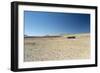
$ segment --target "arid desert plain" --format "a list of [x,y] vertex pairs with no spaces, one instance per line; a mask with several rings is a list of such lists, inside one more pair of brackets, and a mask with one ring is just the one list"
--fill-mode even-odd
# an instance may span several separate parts
[[84,59],[89,59],[90,57],[90,34],[88,33],[83,33],[81,34],[71,34],[60,36],[50,36],[34,37],[35,36],[29,37],[24,37],[24,60],[25,62],[38,61],[52,61],[56,60],[54,61],[58,60],[56,61],[61,60],[69,60]]

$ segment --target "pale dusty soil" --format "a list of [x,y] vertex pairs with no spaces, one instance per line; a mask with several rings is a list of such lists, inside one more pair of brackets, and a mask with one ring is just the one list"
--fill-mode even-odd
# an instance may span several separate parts
[[24,61],[29,61],[27,62],[32,61],[43,61],[58,60],[66,60],[81,59],[89,59],[90,57],[90,38],[89,34],[78,34],[80,35],[75,35],[76,38],[74,39],[69,39],[65,37],[49,38],[51,37],[45,38],[25,38],[24,43],[25,47],[24,45]]

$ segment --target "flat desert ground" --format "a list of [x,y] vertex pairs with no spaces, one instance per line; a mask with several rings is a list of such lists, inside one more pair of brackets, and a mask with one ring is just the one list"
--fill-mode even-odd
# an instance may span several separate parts
[[[24,37],[24,60],[25,62],[38,61],[49,61],[56,60],[54,61],[59,60],[69,60],[84,59],[89,59],[90,57],[90,34],[88,33],[84,33],[86,34],[74,34],[58,37]],[[67,38],[71,36],[75,36],[75,38]]]

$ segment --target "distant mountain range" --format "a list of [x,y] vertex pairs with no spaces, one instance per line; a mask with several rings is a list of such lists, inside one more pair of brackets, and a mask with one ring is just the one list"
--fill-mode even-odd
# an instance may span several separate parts
[[28,35],[24,35],[24,37],[30,37]]
[[56,35],[52,34],[54,35],[50,35],[38,36],[34,36],[26,35],[25,33],[24,37],[40,37],[38,38],[43,37],[59,37],[64,36],[62,37],[73,36],[77,36],[84,35],[88,35],[90,33],[81,33],[77,34],[58,34]]

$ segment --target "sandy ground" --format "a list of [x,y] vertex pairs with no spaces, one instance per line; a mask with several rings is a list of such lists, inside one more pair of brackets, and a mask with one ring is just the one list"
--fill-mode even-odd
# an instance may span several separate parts
[[52,38],[54,37],[50,38],[52,37],[44,38],[25,38],[24,43],[25,47],[24,45],[24,60],[25,62],[29,61],[27,62],[32,61],[43,61],[58,60],[66,60],[81,59],[89,59],[90,57],[90,35],[88,34],[78,34],[80,35],[75,35],[76,38],[74,39],[69,39],[65,37],[58,37],[54,38],[56,37]]

